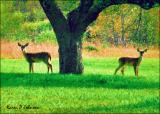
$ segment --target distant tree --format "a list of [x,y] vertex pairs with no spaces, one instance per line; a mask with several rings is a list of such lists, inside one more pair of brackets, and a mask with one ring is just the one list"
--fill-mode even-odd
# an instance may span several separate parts
[[79,74],[83,72],[82,55],[82,50],[81,52],[82,46],[82,36],[86,29],[92,22],[96,20],[100,12],[107,7],[111,6],[112,5],[124,4],[124,3],[140,5],[139,6],[145,9],[149,9],[158,5],[159,5],[160,1],[158,0],[80,0],[80,5],[76,8],[68,13],[67,18],[64,16],[57,4],[55,0],[39,0],[42,7],[52,26],[55,32],[57,39],[59,47],[59,59],[60,73],[77,73]]
[[[126,45],[127,41],[125,40],[127,40],[125,36],[125,35],[127,31],[127,29],[129,25],[127,27],[126,24],[126,20],[128,19],[126,19],[130,14],[131,16],[131,13],[130,8],[126,8],[125,6],[122,6],[120,10],[120,14],[121,24],[121,41],[123,46],[126,47]],[[126,10],[127,10],[127,11],[126,12]]]

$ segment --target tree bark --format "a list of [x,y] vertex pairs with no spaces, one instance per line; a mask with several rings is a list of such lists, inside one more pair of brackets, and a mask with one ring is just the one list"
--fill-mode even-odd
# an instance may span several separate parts
[[78,74],[83,73],[82,55],[82,50],[81,52],[82,46],[81,40],[73,40],[76,38],[71,38],[71,40],[69,42],[70,45],[68,46],[63,46],[65,45],[64,42],[60,43],[59,46],[59,55],[60,73],[73,73]]

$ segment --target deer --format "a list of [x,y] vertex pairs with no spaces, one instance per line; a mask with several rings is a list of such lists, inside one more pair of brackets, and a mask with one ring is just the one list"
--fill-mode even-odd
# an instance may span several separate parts
[[123,76],[124,74],[124,68],[126,65],[131,66],[133,66],[134,70],[136,76],[138,76],[138,69],[140,64],[142,60],[143,55],[146,51],[147,52],[148,49],[142,50],[144,51],[140,50],[139,49],[138,47],[137,50],[139,53],[139,57],[135,58],[127,57],[123,57],[119,58],[119,65],[116,69],[114,75],[116,75],[117,71],[121,69],[121,72]]
[[25,57],[26,60],[29,64],[29,72],[32,73],[34,72],[33,65],[33,63],[44,62],[47,66],[48,70],[48,74],[50,69],[52,73],[53,72],[52,69],[51,61],[51,57],[50,53],[46,52],[31,53],[27,52],[26,51],[26,47],[30,44],[28,43],[27,43],[23,45],[18,42],[18,46],[20,47],[24,57]]

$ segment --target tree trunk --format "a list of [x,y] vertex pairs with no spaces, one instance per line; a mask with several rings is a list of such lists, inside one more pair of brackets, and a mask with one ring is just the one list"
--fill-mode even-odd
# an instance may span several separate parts
[[121,38],[122,44],[125,48],[126,46],[125,34],[124,25],[124,21],[125,23],[124,19],[124,15],[122,11],[121,16]]
[[[79,74],[83,73],[82,55],[82,44],[81,39],[79,40],[73,40],[77,38],[71,38],[70,40],[66,40],[61,42],[60,44],[59,42],[59,65],[60,73],[70,73]],[[67,41],[68,42],[67,44],[69,45],[66,45],[66,43]]]
[[114,46],[116,46],[116,48],[119,44],[118,36],[116,31],[115,30],[114,25],[115,27],[115,23],[113,19],[112,21],[112,35],[113,33]]

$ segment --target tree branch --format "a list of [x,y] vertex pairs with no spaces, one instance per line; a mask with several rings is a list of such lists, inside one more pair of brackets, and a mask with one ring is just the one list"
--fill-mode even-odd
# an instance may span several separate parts
[[147,10],[156,6],[159,6],[160,1],[158,0],[101,0],[98,2],[99,3],[91,7],[89,11],[87,16],[86,17],[84,21],[86,23],[86,27],[87,26],[95,20],[96,20],[96,19],[101,11],[107,7],[111,6],[111,5],[126,4],[134,4],[139,6],[145,9],[147,9]]
[[88,13],[88,12],[90,8],[93,4],[93,1],[95,0],[80,0],[80,12],[83,13]]
[[86,15],[88,12],[90,8],[93,4],[93,1],[95,0],[80,0],[80,6],[73,10],[69,13],[68,14],[68,21],[70,28],[71,32],[76,31],[79,24],[80,26],[81,24],[81,19],[82,21],[85,16],[86,18]]
[[39,0],[40,3],[43,9],[51,24],[54,30],[56,35],[58,40],[59,40],[58,38],[63,38],[63,33],[65,33],[61,30],[63,29],[64,31],[68,31],[69,29],[66,18],[64,16],[60,9],[58,7],[56,3],[55,4],[55,0]]

